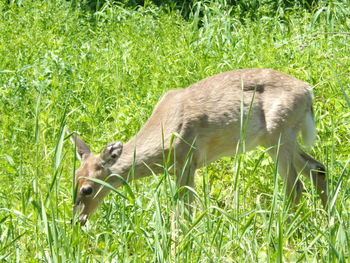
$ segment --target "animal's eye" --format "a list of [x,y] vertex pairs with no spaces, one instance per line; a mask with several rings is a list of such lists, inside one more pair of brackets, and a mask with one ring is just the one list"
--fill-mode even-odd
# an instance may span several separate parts
[[81,192],[85,195],[89,195],[92,194],[93,190],[91,186],[85,186],[81,188]]

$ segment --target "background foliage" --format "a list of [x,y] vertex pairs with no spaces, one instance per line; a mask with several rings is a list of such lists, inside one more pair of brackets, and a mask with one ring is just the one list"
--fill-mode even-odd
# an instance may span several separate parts
[[[343,74],[350,71],[349,49],[350,7],[348,1],[165,1],[34,1],[26,0],[8,1],[0,0],[0,262],[251,262],[264,261],[347,262],[349,258],[350,237],[349,182],[350,131],[349,74]],[[323,211],[317,197],[305,179],[306,191],[301,205],[293,215],[289,215],[280,180],[276,176],[274,166],[263,149],[236,157],[227,157],[198,171],[196,209],[192,219],[178,218],[179,232],[172,236],[171,219],[178,200],[171,195],[172,177],[165,172],[161,175],[132,183],[131,188],[136,197],[125,200],[112,193],[86,227],[82,228],[71,223],[73,192],[72,180],[76,166],[73,146],[65,140],[63,131],[65,126],[79,133],[97,153],[107,142],[115,140],[126,141],[136,133],[149,116],[156,102],[168,89],[183,88],[205,77],[227,70],[251,67],[274,68],[290,74],[314,85],[315,107],[319,137],[312,154],[328,167],[331,204],[329,211]]]

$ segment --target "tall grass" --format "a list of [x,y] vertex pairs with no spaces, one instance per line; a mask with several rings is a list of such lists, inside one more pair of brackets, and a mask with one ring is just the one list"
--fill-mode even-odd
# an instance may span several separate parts
[[[277,13],[268,3],[257,6],[256,17],[238,11],[239,5],[231,5],[224,1],[196,1],[187,19],[177,10],[165,10],[151,4],[134,8],[105,2],[98,12],[93,13],[67,1],[0,1],[0,234],[0,261],[5,262],[257,262],[261,261],[294,262],[348,262],[350,242],[349,179],[350,128],[349,119],[349,75],[342,73],[349,72],[349,4],[345,1],[320,1],[310,9],[277,5]],[[291,214],[275,165],[269,159],[265,149],[233,157],[227,157],[197,171],[193,217],[176,217],[177,233],[171,226],[179,202],[174,178],[165,164],[164,173],[147,178],[118,189],[126,198],[114,193],[110,194],[97,212],[84,228],[71,223],[74,192],[72,180],[77,165],[74,146],[65,140],[64,127],[80,132],[83,138],[95,151],[99,151],[107,142],[115,140],[126,141],[136,133],[149,116],[154,105],[167,90],[184,87],[209,75],[228,70],[249,67],[267,67],[284,71],[310,83],[314,88],[318,138],[312,154],[327,166],[331,206],[328,211],[322,210],[317,195],[305,179],[306,191],[299,207]]]

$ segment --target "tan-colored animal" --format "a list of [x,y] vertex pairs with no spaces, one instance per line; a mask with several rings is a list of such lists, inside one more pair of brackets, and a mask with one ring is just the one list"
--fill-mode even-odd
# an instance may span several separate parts
[[[286,191],[297,204],[301,198],[302,186],[297,173],[302,172],[306,177],[311,178],[320,195],[323,205],[327,206],[327,187],[325,169],[323,165],[305,153],[297,143],[297,137],[300,130],[305,145],[311,146],[316,136],[315,125],[310,88],[307,84],[286,74],[271,69],[243,69],[223,73],[209,77],[196,83],[185,89],[172,90],[166,93],[156,106],[150,118],[136,136],[124,145],[120,142],[108,144],[100,154],[94,155],[85,143],[75,135],[71,136],[77,147],[77,151],[82,163],[80,168],[76,171],[76,179],[78,183],[77,198],[73,211],[79,211],[80,224],[84,224],[89,216],[98,206],[109,190],[105,187],[101,190],[101,185],[85,178],[96,178],[104,181],[110,174],[117,174],[129,181],[151,175],[151,170],[156,174],[164,171],[160,164],[164,164],[163,155],[167,156],[170,148],[172,149],[173,163],[176,167],[176,174],[179,185],[193,186],[195,170],[221,157],[253,149],[259,145],[270,149],[269,153],[274,161],[278,160],[279,173],[286,183]],[[123,183],[113,175],[107,181],[116,188]],[[171,138],[174,133],[179,134],[170,146]],[[130,169],[134,169],[133,177],[127,179]],[[192,162],[185,162],[190,151]]]

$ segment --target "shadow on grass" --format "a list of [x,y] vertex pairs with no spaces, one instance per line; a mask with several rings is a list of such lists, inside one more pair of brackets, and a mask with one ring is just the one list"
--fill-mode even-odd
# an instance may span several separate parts
[[[219,4],[233,10],[236,18],[240,20],[247,18],[254,20],[258,20],[263,16],[275,16],[278,9],[282,9],[284,14],[297,8],[311,12],[320,5],[320,0],[291,0],[269,1],[259,0],[255,1],[235,0],[223,0],[217,2]],[[72,4],[76,6],[79,5],[85,10],[93,12],[99,11],[105,4],[114,5],[122,5],[129,8],[135,8],[146,5],[153,4],[167,11],[179,10],[184,19],[188,20],[195,9],[199,8],[204,5],[209,5],[215,2],[214,1],[206,0],[202,1],[194,0],[118,0],[120,1],[112,0],[84,0],[86,1],[71,0]],[[203,17],[203,9],[200,12],[200,17]]]

